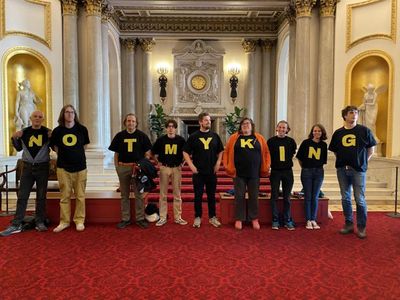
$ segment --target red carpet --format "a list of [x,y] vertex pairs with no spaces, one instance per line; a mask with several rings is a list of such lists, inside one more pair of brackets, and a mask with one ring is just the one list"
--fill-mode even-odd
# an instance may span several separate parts
[[[274,231],[264,226],[259,232],[246,227],[240,233],[229,226],[217,229],[208,224],[204,214],[202,227],[196,230],[189,225],[182,226],[171,223],[157,229],[153,224],[149,230],[142,230],[134,225],[123,230],[117,230],[114,225],[88,225],[85,232],[79,233],[73,229],[57,234],[51,232],[39,233],[33,230],[0,239],[0,299],[202,299],[397,299],[400,295],[400,219],[392,219],[381,213],[369,213],[368,239],[360,240],[355,235],[343,236],[337,233],[344,221],[340,213],[334,213],[335,219],[320,230],[309,231],[301,227],[292,233],[286,230]],[[184,217],[192,222],[192,204],[186,203],[184,209]],[[5,227],[10,219],[2,217],[0,221],[1,228]]]

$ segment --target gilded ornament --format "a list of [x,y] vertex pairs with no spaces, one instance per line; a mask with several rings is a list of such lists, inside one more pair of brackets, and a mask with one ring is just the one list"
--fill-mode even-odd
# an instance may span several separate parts
[[316,0],[297,0],[295,1],[296,11],[296,16],[299,17],[310,17],[313,6],[316,4]]
[[323,17],[333,17],[335,14],[337,0],[320,0],[320,15]]
[[102,11],[102,22],[107,22],[111,17],[114,12],[114,8],[111,5],[107,4],[103,6]]
[[130,51],[134,51],[137,45],[137,41],[136,39],[128,38],[122,39],[124,38],[120,38],[120,41],[123,46],[128,50]]
[[76,16],[78,11],[78,8],[77,3],[78,5],[78,0],[62,0],[62,11],[63,15],[72,15]]
[[284,17],[288,20],[289,24],[295,24],[296,22],[296,10],[294,5],[292,1],[288,6],[285,7],[284,13]]
[[257,40],[249,39],[246,39],[242,40],[242,46],[246,53],[255,52],[256,50],[257,42],[258,42]]
[[267,50],[271,50],[275,44],[276,40],[274,39],[266,39],[264,40],[260,40],[260,45],[263,49]]
[[141,49],[145,52],[151,52],[153,49],[155,45],[155,40],[152,38],[145,38],[143,39],[139,39],[139,43],[141,47]]
[[83,3],[85,7],[86,14],[89,16],[101,16],[102,6],[102,0],[83,0]]

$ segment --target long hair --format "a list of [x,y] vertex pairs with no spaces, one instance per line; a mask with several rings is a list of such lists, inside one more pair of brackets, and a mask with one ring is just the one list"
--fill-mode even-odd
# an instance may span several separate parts
[[316,127],[320,128],[322,133],[321,136],[320,140],[323,140],[321,141],[327,140],[327,135],[326,130],[323,125],[319,124],[314,124],[312,127],[308,137],[309,139],[313,139],[313,131],[315,127]]
[[239,134],[243,134],[241,127],[242,125],[245,121],[249,121],[250,122],[252,127],[251,132],[252,135],[256,134],[255,133],[255,125],[252,119],[248,117],[244,117],[240,122],[239,126],[238,131]]
[[67,104],[61,109],[60,114],[58,120],[58,124],[61,126],[65,126],[65,112],[67,108],[71,108],[74,112],[74,121],[76,124],[80,124],[77,112],[73,105],[69,104]]

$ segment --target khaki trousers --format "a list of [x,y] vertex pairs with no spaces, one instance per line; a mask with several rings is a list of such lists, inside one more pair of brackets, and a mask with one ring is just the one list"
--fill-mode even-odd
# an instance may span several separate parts
[[75,210],[73,220],[76,224],[83,224],[85,221],[85,192],[87,180],[87,169],[77,172],[68,172],[62,168],[57,168],[57,176],[60,190],[61,194],[60,205],[60,224],[70,224],[71,210],[71,205],[70,201],[73,192],[76,198],[75,203]]
[[123,221],[130,221],[131,219],[130,195],[131,185],[134,191],[135,199],[135,213],[136,221],[144,220],[144,193],[139,193],[136,186],[135,181],[132,177],[132,166],[117,165],[116,169],[119,179],[121,195],[121,215]]
[[173,167],[173,168],[165,166],[160,166],[160,196],[159,200],[160,212],[160,218],[165,219],[167,218],[167,214],[168,206],[167,202],[168,188],[169,182],[171,178],[171,180],[173,191],[173,204],[174,216],[175,220],[181,218],[182,211],[181,188],[181,167]]

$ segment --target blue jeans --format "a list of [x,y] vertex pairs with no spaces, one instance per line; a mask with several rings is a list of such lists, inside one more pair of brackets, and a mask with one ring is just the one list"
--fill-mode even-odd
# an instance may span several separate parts
[[301,181],[303,186],[304,192],[304,200],[305,214],[306,220],[316,221],[317,214],[318,210],[318,202],[320,189],[324,178],[324,170],[321,166],[321,168],[302,168],[301,173]]
[[353,187],[354,196],[356,204],[357,220],[357,228],[365,228],[367,219],[367,206],[365,198],[366,176],[366,172],[359,172],[350,167],[343,167],[341,168],[337,168],[337,177],[339,182],[342,200],[342,205],[343,211],[345,218],[346,224],[353,224],[353,217],[351,197],[351,191]]

